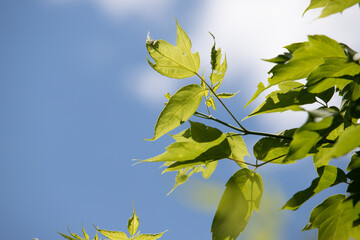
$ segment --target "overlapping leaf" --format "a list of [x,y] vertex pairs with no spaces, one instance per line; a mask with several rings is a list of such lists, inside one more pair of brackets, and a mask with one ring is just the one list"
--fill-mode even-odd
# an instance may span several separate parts
[[[215,128],[209,127],[201,123],[190,121],[190,128],[172,136],[177,141],[169,145],[164,153],[149,159],[143,160],[143,162],[164,162],[164,166],[168,167],[162,172],[178,171],[175,179],[175,183],[173,190],[179,185],[187,181],[190,176],[195,173],[201,172],[204,178],[208,178],[212,174],[216,167],[216,161],[221,159],[230,158],[240,161],[243,161],[244,156],[248,155],[245,144],[240,135],[235,135],[230,133],[224,134],[219,130]],[[244,163],[239,163],[241,167],[246,167]]]
[[296,129],[290,129],[279,133],[278,135],[281,136],[288,137],[286,138],[282,138],[266,137],[261,139],[254,145],[253,150],[254,155],[258,160],[266,162],[271,161],[271,163],[276,163],[280,164],[285,163],[293,163],[296,161],[287,161],[285,162],[283,161],[289,151],[289,147],[291,142],[291,139]]
[[327,154],[322,157],[319,161],[322,162],[327,162],[331,160],[332,158],[336,158],[344,155],[348,153],[354,149],[358,147],[360,147],[360,125],[356,125],[358,126],[354,126],[346,128],[344,132],[342,132],[338,140]]
[[319,177],[313,180],[310,187],[304,190],[297,193],[289,200],[287,202],[282,208],[283,209],[293,210],[297,210],[300,206],[313,196],[318,193],[325,189],[330,187],[347,181],[345,173],[340,169],[334,166],[329,165],[318,168],[317,170]]
[[152,40],[149,35],[146,41],[146,46],[150,56],[154,59],[155,63],[152,63],[148,58],[148,62],[152,68],[161,74],[168,77],[180,79],[190,77],[196,75],[199,69],[200,65],[200,58],[198,53],[191,53],[191,47],[192,45],[190,40],[186,33],[176,21],[177,27],[177,47],[163,40]]
[[160,114],[155,126],[154,134],[153,138],[148,140],[153,141],[172,130],[179,126],[190,118],[195,112],[199,106],[201,102],[203,95],[204,91],[199,85],[195,84],[191,84],[183,87],[179,90],[171,97],[163,110]]
[[258,210],[263,190],[263,186],[261,176],[248,169],[241,169],[234,174],[228,181],[226,184],[226,188],[220,201],[218,208],[214,217],[211,229],[213,240],[235,240],[238,236],[245,228],[254,209]]
[[290,144],[289,151],[284,161],[294,160],[301,159],[307,156],[315,145],[318,144],[320,140],[324,139],[335,129],[342,123],[342,118],[340,114],[336,111],[332,109],[323,108],[309,112],[309,118],[308,122],[296,130],[293,136],[293,139]]
[[331,196],[319,205],[313,209],[311,213],[309,222],[303,230],[309,230],[314,228],[318,228],[318,240],[347,240],[351,237],[358,239],[359,226],[353,228],[353,221],[357,218],[360,211],[360,203],[355,205],[350,201],[346,201],[346,196],[338,194]]
[[360,2],[360,0],[340,0],[342,1],[336,0],[311,0],[310,4],[305,11],[304,14],[310,9],[323,8],[321,15],[318,17],[321,18],[326,17],[333,14],[342,12],[346,9]]

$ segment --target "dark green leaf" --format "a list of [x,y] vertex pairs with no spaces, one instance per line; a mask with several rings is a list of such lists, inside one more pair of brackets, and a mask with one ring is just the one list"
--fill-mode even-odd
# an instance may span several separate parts
[[360,151],[357,152],[352,155],[351,160],[346,169],[346,171],[350,171],[355,169],[360,168]]
[[213,240],[235,240],[238,236],[245,228],[254,209],[258,210],[262,194],[263,188],[262,180],[260,175],[248,169],[244,168],[236,172],[228,181],[223,195],[221,199],[212,224],[211,231]]
[[310,187],[304,190],[297,193],[289,200],[287,202],[282,208],[283,209],[293,210],[297,210],[301,205],[313,196],[318,193],[327,188],[338,184],[346,181],[347,179],[345,173],[340,169],[334,166],[329,165],[323,166],[317,169],[319,177],[313,180]]

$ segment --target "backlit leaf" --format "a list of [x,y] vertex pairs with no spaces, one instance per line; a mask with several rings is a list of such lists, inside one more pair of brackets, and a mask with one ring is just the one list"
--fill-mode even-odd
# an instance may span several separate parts
[[313,209],[311,213],[309,222],[303,230],[309,230],[314,228],[318,228],[318,240],[348,240],[353,233],[353,220],[357,218],[357,216],[360,212],[360,204],[353,205],[352,201],[346,201],[346,196],[338,194],[331,196],[324,201]]
[[132,236],[136,233],[139,226],[139,219],[135,212],[135,207],[133,207],[133,212],[132,216],[128,221],[128,226],[127,224],[128,230],[131,236]]
[[190,118],[194,114],[201,102],[203,95],[204,90],[200,86],[196,84],[191,84],[183,87],[179,90],[171,97],[163,110],[160,114],[155,126],[154,137],[151,139],[147,139],[152,141],[157,139],[163,135],[174,129],[179,126]]
[[[284,163],[288,164],[289,163],[293,163],[296,161],[288,161],[284,162],[285,157],[289,150],[291,139],[278,138],[270,137],[265,137],[261,139],[254,145],[253,150],[255,158],[261,161],[268,162],[266,161],[271,161],[271,163],[276,163],[280,164]],[[286,130],[278,134],[278,135],[285,136],[291,138],[293,135],[296,129],[289,129],[291,130]]]
[[244,108],[246,107],[253,101],[266,89],[263,83],[261,81],[257,86],[257,90],[250,100],[248,101],[244,107]]
[[357,152],[352,155],[351,160],[346,169],[346,171],[350,171],[356,169],[356,168],[360,168],[360,151]]
[[304,190],[297,193],[289,200],[287,202],[282,208],[283,209],[293,210],[297,210],[301,205],[313,196],[318,193],[327,188],[338,184],[347,181],[345,173],[340,169],[334,166],[328,165],[317,169],[319,177],[313,180],[310,187]]
[[330,161],[330,159],[339,157],[344,155],[348,153],[354,149],[358,147],[360,147],[360,125],[356,125],[358,126],[353,126],[346,128],[344,132],[342,132],[338,140],[334,145],[330,152],[318,161]]
[[273,75],[269,80],[270,85],[274,85],[284,81],[301,79],[306,77],[316,68],[320,65],[324,63],[324,58],[347,58],[342,48],[339,43],[332,39],[323,35],[315,35],[311,36],[308,36],[309,41],[302,44],[293,52],[293,56],[289,61],[284,64],[278,64],[271,69],[269,73],[272,73]]
[[163,40],[158,40],[154,41],[148,36],[146,42],[146,46],[150,56],[154,59],[155,63],[152,63],[148,58],[148,62],[152,68],[161,74],[168,77],[180,79],[190,77],[196,75],[199,69],[200,65],[200,58],[198,53],[191,53],[191,42],[189,38],[185,32],[176,21],[177,27],[177,47]]
[[136,236],[135,240],[156,240],[160,238],[165,232],[161,232],[163,233],[153,234],[140,234],[137,238]]
[[328,16],[336,13],[340,13],[346,9],[360,2],[360,0],[340,0],[342,1],[336,0],[311,0],[310,4],[305,11],[304,14],[310,9],[323,8],[322,12],[319,18],[327,17]]
[[110,240],[126,240],[128,239],[127,235],[123,232],[119,231],[112,231],[101,229],[96,228],[99,232]]
[[226,188],[220,202],[214,217],[211,229],[213,240],[235,240],[238,236],[245,228],[254,209],[258,210],[263,190],[263,186],[261,176],[248,169],[243,168],[235,173],[228,181],[226,184]]
[[242,168],[247,168],[247,165],[244,163],[238,161],[244,161],[244,157],[247,156],[249,156],[246,145],[241,135],[237,135],[234,133],[226,133],[227,138],[231,151],[231,155],[228,157],[234,160],[239,160],[235,162]]
[[220,98],[230,98],[236,95],[239,91],[235,93],[226,93],[228,92],[221,93],[217,93],[217,96]]

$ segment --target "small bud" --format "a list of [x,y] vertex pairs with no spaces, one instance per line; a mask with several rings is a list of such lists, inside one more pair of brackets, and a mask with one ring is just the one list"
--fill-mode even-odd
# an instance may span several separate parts
[[146,45],[152,45],[156,42],[152,39],[151,40],[150,33],[151,32],[148,32],[146,40]]
[[353,61],[359,61],[360,59],[360,52],[357,52],[353,57]]

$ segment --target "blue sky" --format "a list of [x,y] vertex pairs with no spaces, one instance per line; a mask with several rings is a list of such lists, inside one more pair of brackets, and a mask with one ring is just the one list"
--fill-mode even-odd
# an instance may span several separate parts
[[[134,167],[132,159],[145,159],[161,153],[171,140],[166,136],[155,142],[146,142],[142,138],[150,138],[158,115],[163,106],[165,92],[175,92],[177,87],[197,81],[193,79],[173,80],[164,78],[151,69],[146,62],[145,38],[149,30],[153,39],[161,38],[174,43],[176,38],[175,16],[193,41],[193,49],[200,52],[203,68],[208,69],[209,53],[212,43],[208,30],[217,37],[217,44],[227,53],[229,69],[223,87],[224,91],[241,90],[235,99],[229,100],[229,106],[241,120],[256,104],[244,110],[242,106],[248,101],[259,81],[265,82],[271,66],[259,59],[272,57],[283,51],[282,47],[290,43],[305,40],[307,34],[325,34],[360,51],[360,36],[354,23],[359,22],[359,9],[355,7],[335,16],[312,22],[319,12],[310,13],[300,18],[309,1],[262,0],[250,3],[232,0],[219,1],[137,0],[130,1],[116,0],[2,0],[0,4],[0,128],[0,213],[0,228],[3,239],[62,239],[55,231],[66,232],[67,224],[74,232],[80,232],[81,224],[93,234],[92,224],[108,229],[126,230],[127,219],[131,216],[133,200],[141,221],[140,231],[149,233],[169,230],[162,238],[171,240],[190,239],[209,239],[211,223],[216,207],[213,203],[206,203],[194,194],[207,187],[221,193],[227,180],[237,169],[233,163],[222,162],[213,176],[207,182],[196,176],[169,196],[165,195],[172,187],[175,178],[173,173],[162,174],[157,164],[139,164]],[[280,197],[274,204],[276,211],[294,193],[308,186],[316,174],[308,158],[297,165],[264,167],[260,172],[263,176],[265,187]],[[278,212],[284,223],[283,239],[310,239],[316,232],[305,233],[299,232],[306,223],[311,209],[323,199],[323,194],[306,203],[301,212]],[[296,126],[305,120],[306,115],[288,113],[248,119],[243,123],[251,129],[275,132],[284,127]],[[250,149],[256,138],[250,137],[245,140]],[[220,109],[217,116],[230,120]],[[215,203],[221,196],[213,196]]]

